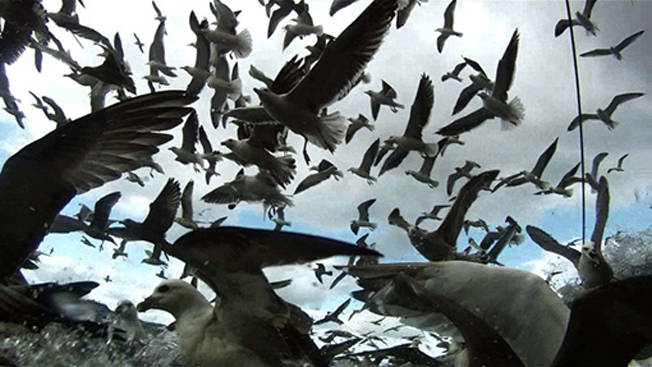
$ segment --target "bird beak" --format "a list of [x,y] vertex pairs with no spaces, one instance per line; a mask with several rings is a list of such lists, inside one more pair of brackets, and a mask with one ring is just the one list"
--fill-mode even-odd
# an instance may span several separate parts
[[261,89],[257,88],[253,88],[253,91],[258,95],[262,94],[261,93]]
[[155,309],[157,308],[159,299],[153,295],[148,297],[137,305],[137,311],[140,312],[144,312],[151,309]]

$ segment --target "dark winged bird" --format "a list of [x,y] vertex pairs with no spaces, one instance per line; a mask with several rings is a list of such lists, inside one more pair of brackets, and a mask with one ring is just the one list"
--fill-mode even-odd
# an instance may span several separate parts
[[453,79],[459,81],[457,82],[462,82],[462,80],[459,76],[460,72],[467,66],[467,62],[466,61],[456,65],[453,70],[448,72],[441,77],[441,81],[444,82],[450,79]]
[[598,181],[599,175],[599,167],[602,161],[608,156],[608,152],[603,152],[596,154],[592,161],[592,166],[590,172],[585,172],[584,176],[585,180],[592,188],[592,192],[596,191],[599,185]]
[[369,210],[370,206],[377,202],[375,198],[366,201],[360,204],[357,209],[358,211],[358,218],[352,221],[350,226],[353,233],[357,235],[360,227],[364,227],[369,228],[373,231],[377,227],[377,223],[373,222],[370,222],[369,215]]
[[618,60],[622,60],[622,56],[621,52],[628,46],[639,38],[644,32],[644,30],[635,33],[626,38],[617,45],[605,49],[601,48],[596,49],[580,54],[581,57],[588,57],[605,56],[612,55]]
[[368,119],[363,115],[359,114],[357,118],[353,119],[352,117],[347,119],[352,123],[348,125],[346,132],[345,141],[348,144],[356,133],[359,130],[364,127],[370,131],[374,131],[375,127],[374,125],[370,123]]
[[34,0],[14,1],[4,0],[0,2],[0,16],[3,20],[3,26],[0,35],[0,63],[10,65],[14,63],[22,54],[25,50],[33,33],[41,43],[46,43],[54,37],[47,28],[46,23],[48,19],[47,14],[40,1]]
[[333,272],[331,271],[326,271],[324,264],[320,263],[316,263],[317,267],[317,268],[314,269],[315,276],[320,283],[321,284],[323,284],[323,276],[325,275],[332,276]]
[[293,195],[296,195],[332,177],[336,180],[338,180],[344,176],[342,172],[335,166],[330,162],[324,159],[323,159],[317,167],[311,167],[312,170],[318,171],[309,175],[301,181],[295,190]]
[[382,85],[382,89],[378,92],[371,90],[365,91],[365,94],[369,95],[370,99],[372,115],[374,121],[377,119],[381,105],[389,106],[390,110],[395,113],[398,112],[398,109],[403,109],[404,105],[397,102],[394,100],[397,98],[397,94],[395,90],[385,81],[381,79]]
[[484,90],[488,92],[492,91],[494,87],[494,83],[487,75],[478,62],[464,56],[465,63],[475,70],[478,74],[470,74],[469,77],[471,84],[464,88],[460,93],[453,109],[452,116],[462,111],[470,102],[477,93]]
[[244,175],[244,169],[237,174],[235,179],[211,191],[202,197],[202,200],[209,203],[226,204],[233,208],[242,201],[253,203],[254,202],[262,202],[266,210],[268,207],[293,206],[292,200],[281,192],[279,185],[273,177],[269,173],[262,171],[255,175],[251,176]]
[[131,241],[146,241],[154,244],[154,250],[148,259],[142,261],[152,265],[161,265],[162,261],[158,256],[160,255],[162,246],[168,243],[166,239],[166,233],[170,228],[174,222],[178,208],[181,202],[181,190],[178,181],[170,178],[157,197],[149,206],[149,211],[144,221],[140,223],[128,218],[120,222],[124,227],[110,228],[109,233],[118,237]]
[[436,231],[429,232],[414,226],[410,226],[400,215],[400,211],[397,209],[390,214],[389,219],[390,224],[399,226],[404,229],[407,233],[411,243],[420,254],[430,261],[436,261],[449,260],[454,258],[456,252],[457,240],[461,232],[466,214],[471,206],[477,198],[480,191],[487,188],[490,183],[496,178],[499,172],[498,170],[492,170],[483,172],[473,177],[461,188],[453,205]]
[[461,37],[462,33],[453,30],[454,18],[454,13],[456,5],[457,0],[452,0],[447,7],[444,14],[444,26],[435,30],[441,33],[437,40],[437,49],[440,54],[443,50],[445,42],[450,36],[454,36]]
[[422,221],[426,219],[437,220],[442,220],[442,218],[438,216],[439,212],[443,209],[445,209],[451,207],[451,205],[446,204],[448,205],[435,205],[431,211],[429,212],[423,212],[422,215],[418,217],[415,223],[417,227]]
[[285,33],[283,44],[283,51],[287,48],[296,37],[302,38],[307,35],[314,34],[320,37],[323,33],[323,28],[321,25],[315,26],[312,18],[310,14],[308,5],[305,5],[303,10],[298,17],[293,20],[295,22],[289,24],[284,27]]
[[425,157],[423,161],[422,165],[419,171],[407,170],[405,174],[411,176],[418,181],[423,183],[434,189],[439,185],[439,182],[435,180],[430,177],[435,161],[436,157]]
[[330,16],[334,16],[338,11],[358,1],[356,0],[333,0],[333,1],[330,8],[329,13]]
[[589,33],[595,36],[599,30],[595,23],[591,21],[590,17],[594,6],[597,0],[585,0],[584,8],[582,12],[575,12],[576,19],[569,20],[567,19],[563,19],[559,20],[555,27],[555,37],[559,36],[570,26],[581,26]]
[[581,116],[577,116],[570,124],[567,129],[569,131],[576,129],[580,124],[587,120],[598,120],[603,122],[609,130],[613,130],[619,123],[613,120],[611,116],[619,105],[626,102],[640,97],[645,95],[645,93],[626,93],[615,96],[610,103],[605,109],[597,109],[596,114],[581,114]]
[[432,158],[436,156],[438,152],[438,143],[425,143],[422,139],[423,130],[429,121],[431,111],[434,104],[434,91],[432,82],[427,74],[422,74],[414,101],[411,107],[410,116],[405,130],[402,136],[391,136],[385,140],[385,144],[391,145],[395,145],[395,148],[382,165],[379,176],[391,169],[398,167],[412,150],[417,151],[426,157]]
[[380,144],[380,139],[376,139],[370,146],[366,151],[364,155],[361,163],[359,167],[352,167],[347,170],[351,172],[364,179],[366,179],[368,184],[371,185],[378,179],[372,176],[370,172],[373,163],[377,156]]
[[[303,0],[301,0],[297,3],[293,0],[270,0],[266,6],[267,15],[270,19],[268,26],[267,37],[271,37],[280,22],[289,15],[293,10],[298,16],[305,11],[306,5]],[[274,5],[278,5],[280,7],[272,12],[271,10]]]
[[112,238],[107,233],[107,229],[109,225],[109,219],[110,213],[113,207],[121,197],[121,192],[112,192],[99,199],[95,204],[90,224],[86,224],[84,220],[59,214],[54,220],[50,228],[50,233],[69,233],[75,231],[82,231],[87,235],[98,240],[114,242]]
[[327,315],[323,318],[314,322],[313,325],[318,325],[323,324],[329,322],[334,322],[340,325],[344,324],[339,318],[343,311],[348,307],[351,302],[351,298],[348,298],[333,311],[327,313]]
[[196,37],[195,44],[196,54],[194,67],[186,66],[180,67],[192,76],[192,78],[186,89],[189,94],[193,95],[197,95],[201,92],[210,74],[210,43],[206,38],[201,31],[208,29],[209,25],[207,20],[204,20],[200,23],[193,12],[191,12],[189,18],[189,25]]
[[558,140],[560,138],[556,138],[554,142],[540,155],[531,171],[525,170],[513,175],[500,179],[500,181],[491,191],[494,192],[503,186],[512,187],[519,186],[524,184],[530,182],[542,190],[546,189],[549,185],[547,182],[542,180],[542,175],[550,160],[556,151]]
[[292,90],[285,94],[279,95],[268,89],[254,89],[266,111],[277,121],[305,138],[304,157],[309,162],[306,146],[309,141],[319,147],[333,152],[338,144],[343,141],[345,129],[344,120],[338,113],[320,116],[321,110],[345,96],[353,86],[352,82],[362,75],[366,66],[379,48],[393,18],[396,10],[396,0],[380,0],[371,2],[364,12],[333,41],[329,43],[319,60]]
[[540,191],[536,192],[535,195],[550,194],[555,194],[560,195],[567,198],[572,196],[573,190],[569,187],[574,184],[582,181],[582,179],[575,176],[580,166],[580,162],[574,166],[567,172],[562,177],[559,182],[556,186],[552,186]]
[[194,181],[190,180],[185,186],[181,198],[181,216],[173,218],[175,222],[184,227],[190,229],[197,229],[199,224],[194,220],[193,199],[194,185]]
[[483,101],[483,107],[468,115],[458,119],[446,126],[440,129],[437,133],[446,136],[457,135],[471,130],[481,125],[484,121],[494,118],[500,118],[504,129],[520,125],[524,116],[524,108],[518,97],[513,98],[508,104],[508,93],[513,81],[519,42],[519,35],[518,30],[515,30],[509,43],[498,65],[495,84],[491,94],[484,92],[479,92],[478,95]]
[[475,168],[482,168],[479,164],[473,161],[467,160],[464,166],[460,167],[455,167],[455,172],[448,176],[447,183],[447,195],[450,196],[452,195],[455,184],[460,178],[465,177],[469,179],[473,177],[470,172]]
[[176,156],[175,160],[185,165],[188,164],[192,164],[194,169],[198,172],[197,166],[202,166],[203,162],[201,155],[197,153],[196,148],[198,141],[199,128],[200,124],[197,113],[193,111],[188,117],[183,127],[182,143],[180,147],[170,147],[169,150],[173,152]]
[[215,308],[191,285],[180,280],[167,280],[158,285],[150,296],[138,305],[139,312],[159,308],[175,316],[181,357],[187,365],[236,366],[252,366],[269,367],[283,365],[282,361],[308,361],[312,365],[321,367],[329,365],[309,336],[312,319],[298,307],[281,299],[273,290],[261,269],[271,266],[302,263],[339,255],[379,255],[375,252],[335,240],[294,233],[230,227],[195,230],[181,237],[166,250],[195,269],[197,276],[208,284],[220,297],[219,305]]
[[617,166],[615,167],[610,168],[607,170],[607,174],[611,173],[612,172],[624,172],[624,170],[622,166],[625,159],[628,157],[629,153],[625,154],[618,159]]
[[137,97],[85,116],[57,129],[26,146],[7,160],[0,174],[0,200],[3,204],[0,213],[0,222],[6,240],[0,246],[3,255],[0,261],[0,279],[4,279],[16,271],[33,250],[37,248],[52,221],[62,208],[75,196],[119,178],[123,172],[139,168],[138,159],[158,153],[158,146],[171,140],[172,136],[160,132],[173,128],[181,123],[183,117],[193,110],[184,106],[196,100],[179,91],[168,91]]

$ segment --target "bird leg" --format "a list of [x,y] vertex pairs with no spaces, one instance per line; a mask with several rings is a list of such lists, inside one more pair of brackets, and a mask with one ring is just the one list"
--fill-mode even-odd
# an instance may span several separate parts
[[303,153],[304,159],[307,165],[311,164],[310,163],[310,158],[307,152],[307,149],[308,139],[304,137],[305,140],[304,141]]

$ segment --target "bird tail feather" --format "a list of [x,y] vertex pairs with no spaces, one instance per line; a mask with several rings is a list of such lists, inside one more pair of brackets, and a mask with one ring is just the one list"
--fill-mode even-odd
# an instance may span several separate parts
[[345,119],[337,112],[320,117],[319,132],[318,136],[308,136],[308,140],[312,143],[324,149],[328,150],[332,153],[336,149],[336,145],[341,144],[344,138],[346,129]]
[[502,126],[503,130],[508,130],[521,124],[524,117],[524,107],[522,103],[518,97],[515,97],[509,104],[510,115],[507,120],[502,120]]
[[253,46],[252,47],[253,43],[251,35],[247,28],[237,35],[235,43],[233,47],[233,50],[237,58],[246,58],[251,54]]

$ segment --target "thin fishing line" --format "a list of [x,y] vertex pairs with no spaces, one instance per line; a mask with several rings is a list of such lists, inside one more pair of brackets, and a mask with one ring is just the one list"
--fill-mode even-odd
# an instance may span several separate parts
[[583,121],[581,120],[582,112],[581,98],[578,63],[575,39],[574,34],[571,15],[570,2],[569,0],[565,0],[566,11],[569,24],[570,36],[573,61],[576,94],[577,112],[580,118],[579,129],[580,169],[581,173],[580,177],[581,181],[581,216],[582,224],[581,228],[582,238],[582,243],[586,242],[586,201],[584,172],[585,172],[584,142],[583,125]]

